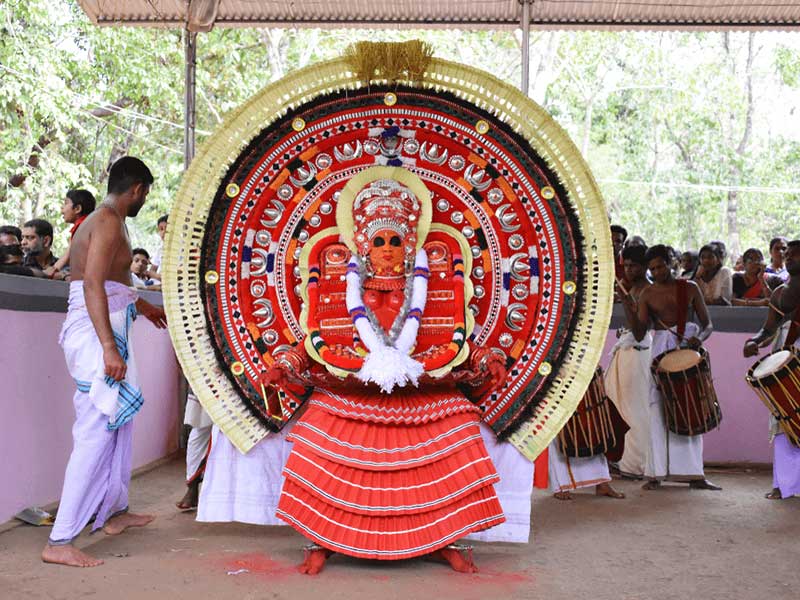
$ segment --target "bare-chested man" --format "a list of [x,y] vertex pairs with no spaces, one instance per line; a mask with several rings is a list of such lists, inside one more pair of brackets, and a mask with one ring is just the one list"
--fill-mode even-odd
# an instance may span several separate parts
[[620,298],[629,297],[630,301],[622,303],[626,313],[626,327],[620,328],[617,333],[618,340],[613,350],[612,359],[605,376],[605,387],[607,393],[630,428],[624,439],[624,452],[616,466],[624,477],[641,479],[644,475],[647,453],[650,442],[650,423],[649,400],[651,385],[650,362],[651,335],[647,332],[643,340],[637,341],[632,332],[639,300],[644,290],[651,285],[646,276],[647,267],[645,256],[647,248],[642,246],[628,246],[622,251],[625,281],[617,281],[617,293]]
[[[759,333],[746,342],[743,351],[745,357],[757,356],[759,347],[767,345],[774,339],[773,349],[790,348],[797,343],[800,332],[800,239],[787,243],[784,256],[786,270],[789,277],[788,282],[775,289],[771,294],[768,314],[764,325]],[[765,495],[767,499],[776,500],[800,495],[800,448],[793,445],[779,427],[776,418],[770,417],[770,432],[773,443],[773,490]],[[783,331],[782,324],[789,325],[787,333]]]
[[132,321],[137,311],[160,328],[167,326],[163,310],[138,298],[131,287],[130,266],[132,255],[124,218],[136,216],[143,205],[153,180],[152,174],[141,160],[124,156],[112,166],[109,173],[107,198],[79,228],[71,244],[70,259],[72,271],[68,314],[60,338],[69,370],[78,388],[73,399],[76,417],[73,433],[74,444],[65,475],[65,480],[56,521],[42,556],[45,562],[81,567],[97,566],[103,563],[78,549],[72,543],[94,515],[93,531],[102,528],[106,534],[115,535],[130,527],[144,526],[153,520],[153,516],[128,513],[128,489],[131,472],[131,420],[144,402],[138,384],[132,345],[129,338]]
[[[636,341],[645,340],[648,327],[653,329],[651,356],[656,357],[665,352],[683,345],[697,349],[713,330],[705,303],[697,285],[690,281],[675,279],[669,267],[670,259],[668,249],[661,244],[648,249],[645,258],[654,284],[643,290],[634,314],[632,298],[626,296],[624,301],[628,306],[625,312],[634,317],[631,324]],[[645,470],[646,483],[643,488],[649,490],[657,489],[663,479],[686,482],[694,489],[722,489],[705,480],[703,465],[703,444],[701,435],[685,436],[675,434],[667,430],[663,412],[663,398],[653,382],[649,398],[650,420],[650,443],[648,449]],[[699,322],[699,326],[693,321],[692,312]]]

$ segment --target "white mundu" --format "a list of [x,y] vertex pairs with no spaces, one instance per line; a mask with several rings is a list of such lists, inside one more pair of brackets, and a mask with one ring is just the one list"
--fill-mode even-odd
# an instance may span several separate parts
[[557,440],[553,440],[548,449],[548,464],[549,470],[548,475],[550,491],[555,493],[564,492],[597,485],[611,481],[607,460],[604,453],[589,457],[567,457],[560,451]]
[[621,334],[612,352],[612,359],[604,380],[606,393],[615,405],[630,428],[625,436],[624,453],[618,465],[621,473],[637,476],[644,475],[650,439],[650,392],[652,385],[652,378],[650,370],[652,337],[649,331],[639,343],[630,331],[621,329]]
[[186,454],[186,478],[187,484],[192,483],[202,476],[206,460],[210,451],[211,431],[213,423],[208,414],[203,408],[194,394],[190,391],[187,396],[187,400],[185,408],[184,424],[192,427],[187,441]]
[[69,308],[60,339],[69,371],[77,386],[73,399],[76,417],[72,430],[74,445],[68,464],[56,519],[49,541],[51,545],[69,545],[95,515],[93,530],[100,529],[111,516],[127,509],[131,466],[132,419],[143,401],[138,385],[133,349],[129,337],[137,294],[122,283],[107,281],[105,285],[111,326],[121,355],[127,364],[127,373],[122,382],[116,383],[105,377],[102,346],[86,309],[82,280],[70,283]]
[[[703,435],[686,436],[674,434],[666,428],[662,395],[652,378],[649,407],[650,415],[650,440],[645,471],[645,475],[648,479],[683,481],[704,479],[703,456]],[[652,357],[657,357],[664,352],[678,348],[676,335],[672,331],[662,330],[654,330],[651,351]],[[698,334],[699,326],[691,321],[686,326],[684,337],[688,339]]]

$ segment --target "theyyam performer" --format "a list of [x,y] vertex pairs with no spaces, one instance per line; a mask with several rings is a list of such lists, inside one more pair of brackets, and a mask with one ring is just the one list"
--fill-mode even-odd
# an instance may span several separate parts
[[198,508],[198,520],[289,524],[312,542],[301,570],[318,573],[331,553],[388,560],[435,554],[463,572],[475,569],[469,549],[451,545],[461,539],[528,542],[533,464],[572,413],[591,379],[611,312],[612,260],[606,213],[594,180],[566,134],[543,110],[514,89],[477,70],[435,59],[425,43],[357,43],[344,57],[294,73],[268,87],[235,112],[201,148],[185,176],[171,216],[165,247],[163,286],[173,340],[186,377],[215,425]]
[[[311,548],[304,567],[313,572],[319,569],[330,551],[364,558],[402,559],[438,551],[457,570],[471,570],[469,560],[449,545],[461,537],[504,522],[503,510],[491,485],[499,479],[480,436],[480,410],[456,386],[456,382],[475,387],[504,376],[504,358],[476,348],[468,355],[463,260],[458,242],[435,247],[436,275],[446,273],[447,302],[429,303],[429,256],[423,246],[431,219],[430,193],[418,177],[400,167],[373,167],[352,178],[339,197],[337,216],[338,232],[352,250],[346,269],[345,307],[357,332],[357,341],[350,346],[327,344],[320,334],[320,307],[327,297],[319,281],[328,274],[325,252],[345,252],[338,242],[303,261],[307,300],[304,318],[308,332],[303,348],[317,361],[350,375],[339,381],[319,381],[307,402],[307,408],[287,438],[295,443],[284,470],[285,479],[277,515],[319,546]],[[308,372],[309,362],[303,351],[293,350],[283,353],[267,377],[270,383]],[[422,319],[429,314],[452,319],[454,328],[440,328]],[[448,375],[446,371],[469,359],[466,368]]]

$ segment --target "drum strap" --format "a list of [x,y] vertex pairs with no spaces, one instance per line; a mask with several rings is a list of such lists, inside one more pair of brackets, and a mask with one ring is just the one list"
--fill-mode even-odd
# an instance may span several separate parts
[[684,337],[687,322],[688,310],[688,288],[687,281],[682,279],[676,279],[676,286],[677,312],[677,334],[679,339],[683,339]]

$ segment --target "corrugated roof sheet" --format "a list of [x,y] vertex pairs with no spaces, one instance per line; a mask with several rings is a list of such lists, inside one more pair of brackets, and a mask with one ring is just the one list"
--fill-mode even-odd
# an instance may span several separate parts
[[[193,10],[213,19],[214,26],[285,26],[300,25],[372,27],[407,23],[422,27],[462,26],[507,27],[519,24],[522,8],[518,0],[302,0],[191,0]],[[791,28],[800,26],[800,3],[796,0],[678,0],[673,2],[656,0],[534,0],[531,7],[531,23],[538,26],[560,28],[623,28],[760,27]],[[100,25],[129,25],[183,27],[187,21],[189,0],[79,0],[81,6],[93,22]]]

